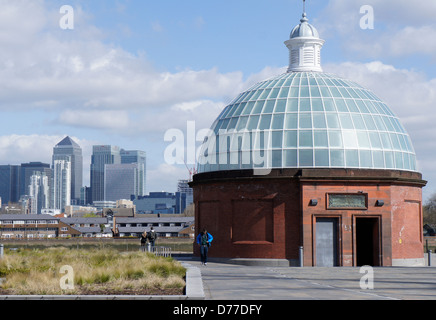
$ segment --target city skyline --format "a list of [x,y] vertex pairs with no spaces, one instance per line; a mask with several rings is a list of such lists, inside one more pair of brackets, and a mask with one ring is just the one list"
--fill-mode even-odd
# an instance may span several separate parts
[[[301,17],[302,1],[279,0],[273,3],[252,2],[248,12],[245,2],[202,2],[196,1],[163,3],[147,1],[99,0],[93,1],[73,0],[68,3],[74,10],[74,30],[64,30],[59,27],[60,8],[66,2],[54,0],[36,1],[3,1],[0,16],[0,44],[4,49],[1,54],[4,65],[0,68],[5,90],[0,92],[0,164],[39,161],[51,163],[51,148],[65,136],[70,136],[82,146],[84,161],[84,185],[89,185],[88,169],[93,145],[120,144],[127,150],[139,149],[148,152],[148,190],[176,191],[176,180],[190,177],[185,165],[166,164],[163,154],[168,144],[163,138],[167,130],[176,128],[186,132],[186,122],[195,121],[197,130],[208,128],[224,108],[237,94],[256,82],[285,72],[289,54],[284,44],[295,23]],[[309,20],[317,25],[320,35],[327,43],[323,50],[323,66],[325,71],[350,79],[373,91],[397,114],[409,133],[417,154],[418,168],[429,183],[424,190],[424,200],[435,192],[436,170],[433,165],[432,140],[436,139],[436,132],[433,128],[436,72],[434,46],[436,4],[402,1],[315,0],[305,2]],[[370,6],[374,13],[374,28],[361,28],[361,21],[365,16],[364,6]],[[190,170],[195,164],[187,163]]]

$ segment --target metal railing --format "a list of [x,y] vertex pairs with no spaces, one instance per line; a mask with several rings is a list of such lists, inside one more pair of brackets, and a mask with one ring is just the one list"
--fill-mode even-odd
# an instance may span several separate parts
[[157,256],[166,257],[171,257],[172,255],[172,250],[170,247],[166,247],[159,246],[155,247],[151,247],[151,251],[149,251]]

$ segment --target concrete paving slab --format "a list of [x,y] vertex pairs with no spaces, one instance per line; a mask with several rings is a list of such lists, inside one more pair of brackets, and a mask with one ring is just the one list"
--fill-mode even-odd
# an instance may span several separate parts
[[436,268],[421,267],[413,268],[398,267],[394,268],[373,268],[374,289],[361,289],[361,283],[362,277],[368,277],[368,273],[361,273],[361,268],[304,268],[282,267],[267,267],[234,265],[210,262],[205,268],[197,261],[191,261],[190,264],[199,268],[201,272],[206,300],[418,300],[436,300]]

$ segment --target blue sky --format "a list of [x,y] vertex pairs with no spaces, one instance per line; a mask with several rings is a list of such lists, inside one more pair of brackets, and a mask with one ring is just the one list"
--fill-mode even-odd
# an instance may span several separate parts
[[[167,0],[163,1],[132,0],[0,0],[0,146],[0,164],[15,164],[30,161],[50,161],[53,146],[66,135],[72,136],[84,148],[85,162],[84,182],[89,183],[89,163],[92,144],[114,144],[127,149],[140,149],[148,152],[148,191],[175,191],[177,179],[188,177],[186,167],[166,164],[162,154],[166,146],[163,137],[167,129],[176,128],[186,130],[186,121],[195,121],[197,129],[208,128],[228,102],[249,85],[285,71],[288,61],[288,51],[283,43],[302,16],[302,0],[232,1]],[[422,172],[429,183],[424,192],[425,197],[435,192],[436,170],[434,164],[436,133],[434,129],[436,96],[436,1],[414,3],[404,0],[307,0],[307,11],[311,23],[316,26],[326,43],[322,52],[324,71],[338,74],[369,88],[382,98],[401,119],[413,140]],[[59,8],[66,3],[74,8],[75,30],[59,29]],[[362,15],[359,10],[364,5],[372,5],[375,15],[375,29],[362,31],[359,24]]]

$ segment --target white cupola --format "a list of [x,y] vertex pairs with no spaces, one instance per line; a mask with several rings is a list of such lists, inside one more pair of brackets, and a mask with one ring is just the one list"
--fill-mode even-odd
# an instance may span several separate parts
[[321,63],[321,49],[325,42],[324,40],[320,39],[319,34],[315,27],[308,23],[307,14],[304,12],[299,24],[292,31],[289,40],[285,41],[285,45],[288,47],[290,54],[290,59],[288,72],[308,72],[313,71],[318,72],[322,72]]

